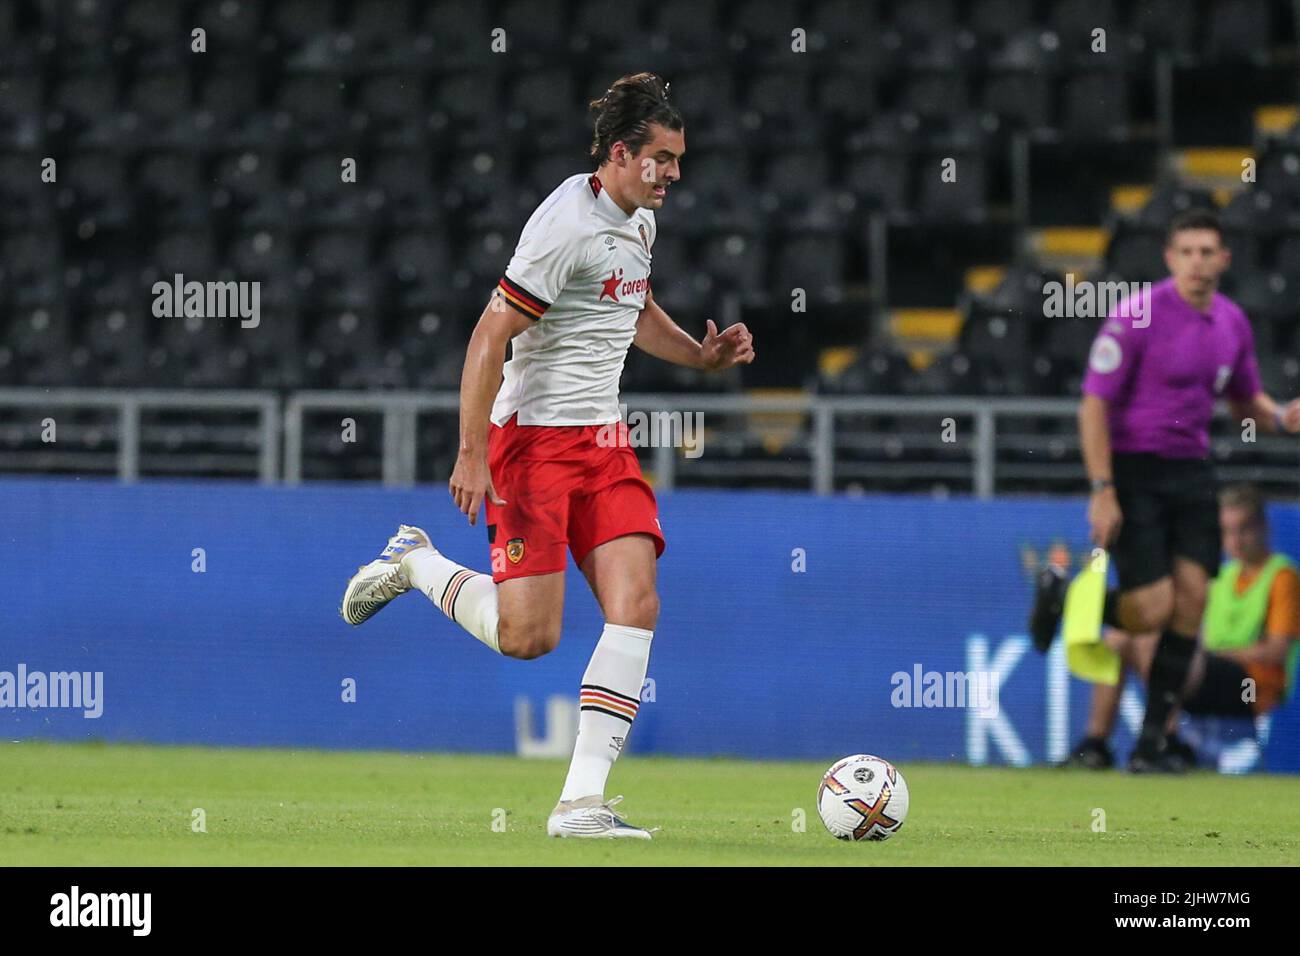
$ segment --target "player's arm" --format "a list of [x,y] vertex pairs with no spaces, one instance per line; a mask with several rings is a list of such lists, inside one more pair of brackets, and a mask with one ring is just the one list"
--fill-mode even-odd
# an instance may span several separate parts
[[1104,548],[1109,547],[1117,536],[1122,518],[1113,483],[1112,460],[1107,401],[1096,394],[1084,394],[1078,413],[1079,433],[1083,458],[1091,489],[1088,513],[1093,543]]
[[638,317],[634,342],[637,347],[655,357],[674,364],[707,371],[717,371],[739,364],[748,364],[754,360],[753,338],[743,323],[736,323],[720,333],[711,319],[707,323],[707,332],[703,342],[698,342],[673,321],[663,309],[654,301],[652,292],[647,292],[646,303]]
[[460,392],[460,436],[457,460],[448,487],[459,510],[468,516],[470,524],[475,524],[482,502],[488,495],[494,504],[504,504],[492,486],[487,457],[487,442],[492,405],[501,383],[507,345],[511,339],[531,326],[534,320],[513,308],[498,294],[494,293],[477,323],[469,341],[462,373]]
[[1255,643],[1243,648],[1227,650],[1218,652],[1244,665],[1253,663],[1275,666],[1285,666],[1292,642],[1300,639],[1300,578],[1295,571],[1288,568],[1278,572],[1271,585],[1265,622],[1261,639]]
[[1253,419],[1261,430],[1268,432],[1284,432],[1295,433],[1300,432],[1300,399],[1295,399],[1283,406],[1265,392],[1257,391],[1246,401],[1230,401],[1229,405],[1235,418],[1239,421]]
[[1245,648],[1221,650],[1215,652],[1240,664],[1259,664],[1273,666],[1280,666],[1286,663],[1291,639],[1270,635]]

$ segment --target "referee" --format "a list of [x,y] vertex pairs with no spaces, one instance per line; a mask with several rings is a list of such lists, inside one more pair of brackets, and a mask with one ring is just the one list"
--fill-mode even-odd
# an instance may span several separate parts
[[[1107,594],[1104,623],[1132,633],[1152,631],[1160,634],[1150,669],[1147,706],[1139,739],[1128,763],[1133,772],[1179,772],[1187,766],[1167,744],[1165,728],[1187,679],[1206,602],[1208,581],[1218,573],[1221,550],[1214,472],[1208,460],[1209,428],[1217,397],[1226,397],[1237,419],[1253,418],[1261,431],[1300,432],[1300,398],[1280,407],[1261,387],[1251,327],[1242,309],[1215,289],[1231,260],[1217,218],[1209,211],[1195,210],[1180,214],[1168,228],[1164,257],[1170,276],[1114,310],[1092,343],[1079,413],[1080,439],[1091,490],[1088,512],[1092,543],[1108,550],[1118,573],[1119,591]],[[1061,569],[1049,568],[1040,576],[1031,627],[1036,645],[1045,649],[1058,626],[1066,583]]]

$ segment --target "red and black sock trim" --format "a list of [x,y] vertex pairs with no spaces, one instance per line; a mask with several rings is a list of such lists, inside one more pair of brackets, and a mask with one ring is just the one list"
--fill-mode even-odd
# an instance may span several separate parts
[[550,303],[533,294],[515,282],[503,275],[499,281],[497,290],[510,304],[523,313],[533,319],[540,319],[550,307]]
[[591,684],[582,684],[580,691],[580,711],[594,711],[618,718],[631,725],[639,709],[639,703],[637,699],[602,686]]
[[448,581],[439,602],[439,606],[450,619],[455,621],[455,604],[463,585],[476,576],[476,572],[467,569],[463,569],[454,573]]

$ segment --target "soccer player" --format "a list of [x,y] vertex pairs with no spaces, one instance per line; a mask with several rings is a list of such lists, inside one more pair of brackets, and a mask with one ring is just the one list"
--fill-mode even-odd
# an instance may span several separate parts
[[448,486],[457,506],[474,525],[484,505],[492,569],[490,577],[443,557],[422,529],[402,524],[379,558],[362,567],[346,587],[341,614],[351,624],[361,624],[398,595],[415,587],[469,633],[500,654],[528,660],[549,653],[560,641],[567,550],[594,592],[606,622],[581,682],[579,730],[568,775],[547,827],[550,836],[650,838],[650,831],[624,822],[604,797],[605,783],[637,712],[657,617],[656,562],[665,545],[654,498],[619,420],[618,384],[628,349],[634,344],[655,357],[683,366],[714,371],[754,361],[753,338],[742,323],[719,332],[711,320],[701,343],[680,328],[652,298],[650,277],[655,218],[679,172],[685,150],[683,117],[668,99],[668,84],[652,73],[621,77],[591,108],[595,129],[590,154],[597,170],[567,178],[535,210],[469,341],[462,377],[459,454]]
[[[1102,326],[1091,348],[1079,414],[1080,438],[1091,491],[1088,514],[1093,544],[1109,550],[1118,573],[1119,590],[1107,595],[1104,623],[1132,633],[1154,631],[1160,634],[1150,667],[1147,706],[1139,739],[1128,764],[1134,772],[1179,772],[1186,765],[1167,745],[1165,729],[1189,674],[1205,604],[1208,581],[1218,573],[1221,547],[1213,470],[1208,460],[1210,423],[1216,399],[1223,394],[1239,419],[1253,418],[1261,431],[1300,432],[1300,399],[1281,407],[1261,387],[1251,328],[1242,310],[1216,289],[1231,260],[1216,217],[1208,211],[1194,210],[1179,215],[1168,228],[1164,258],[1171,276],[1120,305]],[[1030,626],[1035,643],[1045,649],[1059,623],[1065,588],[1062,569],[1049,566],[1040,576]]]
[[[1290,695],[1300,652],[1300,577],[1294,563],[1285,555],[1272,551],[1263,497],[1253,484],[1227,486],[1219,495],[1219,519],[1225,551],[1230,560],[1209,587],[1201,646],[1195,653],[1181,708],[1189,714],[1249,718],[1267,713]],[[1066,763],[1101,770],[1114,764],[1107,741],[1116,721],[1123,674],[1117,686],[1094,684],[1087,734]],[[1132,635],[1111,629],[1106,641],[1129,668],[1144,676],[1148,673],[1157,635]],[[1169,744],[1181,748],[1190,764],[1195,755],[1173,735],[1171,716]]]

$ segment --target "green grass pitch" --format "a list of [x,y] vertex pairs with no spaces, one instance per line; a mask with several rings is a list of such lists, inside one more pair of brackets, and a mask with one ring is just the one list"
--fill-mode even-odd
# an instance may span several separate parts
[[[613,771],[609,793],[628,795],[622,808],[632,822],[663,827],[652,842],[550,840],[543,827],[564,775],[564,763],[510,757],[4,742],[0,744],[0,865],[963,865],[1294,865],[1300,862],[1300,834],[1294,826],[1300,779],[1274,776],[1235,778],[1199,773],[1181,778],[1134,777],[1116,772],[981,768],[926,764],[902,765],[913,800],[904,828],[887,843],[842,844],[825,833],[813,802],[823,763],[627,757]],[[192,832],[192,811],[205,810],[206,833]],[[1097,808],[1105,812],[1105,832],[1093,832]]]

